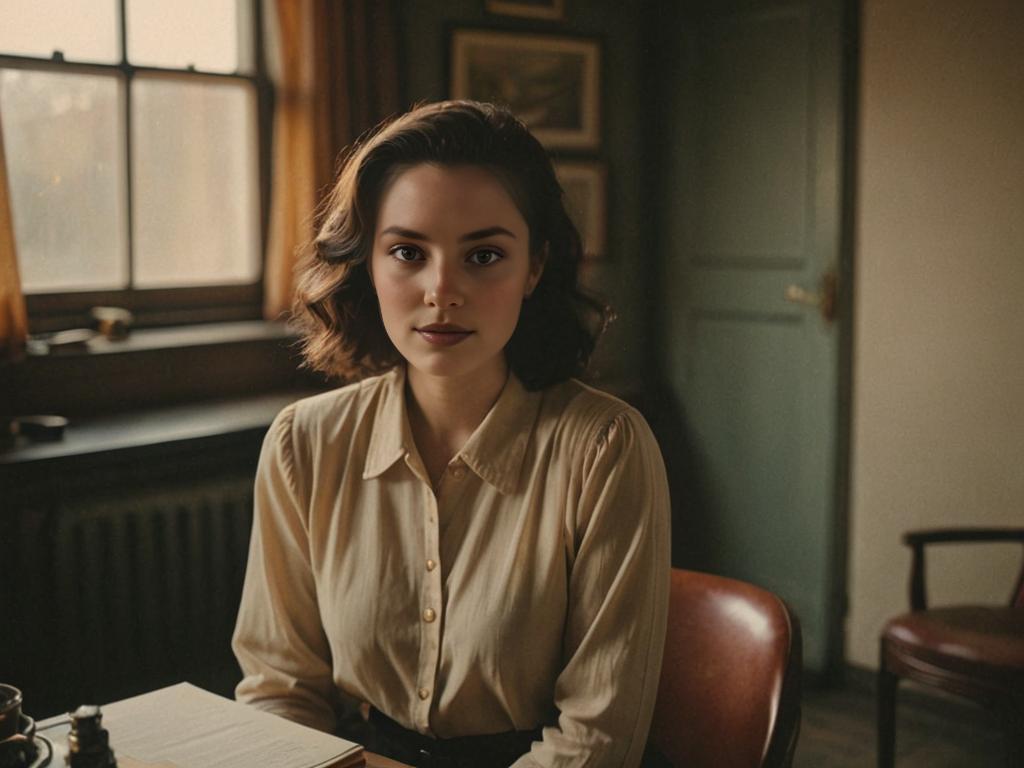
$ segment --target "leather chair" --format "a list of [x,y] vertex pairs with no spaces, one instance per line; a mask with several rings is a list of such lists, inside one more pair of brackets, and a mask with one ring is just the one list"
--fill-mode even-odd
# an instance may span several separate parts
[[878,768],[893,768],[895,748],[895,710],[897,690],[901,679],[906,679],[974,700],[995,709],[1001,718],[1008,735],[1008,766],[1024,766],[1024,567],[1019,576],[1008,606],[963,605],[928,608],[925,584],[925,548],[928,544],[971,542],[1024,542],[1024,528],[979,529],[966,528],[920,531],[905,534],[902,541],[912,549],[910,588],[910,612],[893,618],[886,625],[880,638],[880,665],[878,679]]
[[797,739],[800,720],[800,677],[802,670],[801,632],[797,618],[778,596],[753,584],[699,572],[673,569],[666,645],[650,739],[677,768],[777,768],[790,766]]

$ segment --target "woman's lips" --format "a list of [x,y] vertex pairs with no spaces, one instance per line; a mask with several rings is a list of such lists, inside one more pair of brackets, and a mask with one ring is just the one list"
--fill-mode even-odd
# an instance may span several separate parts
[[430,325],[415,329],[425,341],[431,344],[441,346],[453,346],[463,341],[470,336],[473,332],[457,326]]

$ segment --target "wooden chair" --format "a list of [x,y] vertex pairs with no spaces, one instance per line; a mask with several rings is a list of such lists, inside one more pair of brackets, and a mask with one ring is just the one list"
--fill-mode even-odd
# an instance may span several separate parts
[[778,768],[790,765],[799,732],[802,659],[801,633],[797,618],[777,596],[752,584],[699,572],[673,569],[667,638],[657,700],[651,730],[651,741],[678,768]]
[[897,689],[901,679],[907,679],[973,700],[996,709],[1003,721],[1008,737],[1008,766],[1024,766],[1024,567],[1019,576],[1008,607],[972,605],[927,608],[925,581],[925,546],[929,544],[971,542],[1024,542],[1024,528],[979,529],[966,528],[910,532],[904,535],[903,542],[912,548],[910,591],[911,612],[895,617],[886,624],[880,639],[880,666],[878,680],[878,768],[893,768],[895,752],[895,709]]

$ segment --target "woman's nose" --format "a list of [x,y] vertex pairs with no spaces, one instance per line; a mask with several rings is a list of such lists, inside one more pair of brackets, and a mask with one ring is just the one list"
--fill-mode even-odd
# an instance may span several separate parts
[[449,265],[440,264],[430,271],[429,283],[424,294],[424,303],[429,306],[443,308],[449,308],[461,306],[464,302],[464,297],[453,267]]

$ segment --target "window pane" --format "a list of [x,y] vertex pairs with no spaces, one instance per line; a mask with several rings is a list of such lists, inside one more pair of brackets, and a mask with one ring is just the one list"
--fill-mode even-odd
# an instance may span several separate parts
[[122,117],[123,87],[119,77],[55,73],[0,69],[0,102],[18,256],[26,293],[121,288],[127,284],[126,205]]
[[158,287],[255,282],[260,275],[258,177],[255,91],[248,83],[224,83],[209,79],[186,82],[163,77],[140,77],[134,81],[132,102],[134,243],[137,287]]
[[251,25],[248,12],[250,0],[138,0],[128,0],[126,6],[129,61],[137,65],[182,68],[192,65],[199,70],[230,73],[250,71]]
[[0,0],[0,53],[49,58],[55,50],[61,50],[67,60],[110,63],[120,61],[119,12],[119,0]]

